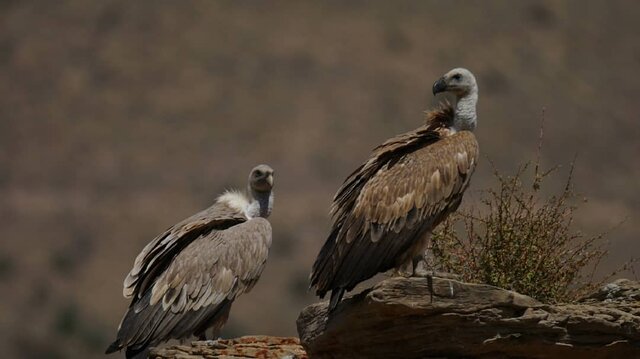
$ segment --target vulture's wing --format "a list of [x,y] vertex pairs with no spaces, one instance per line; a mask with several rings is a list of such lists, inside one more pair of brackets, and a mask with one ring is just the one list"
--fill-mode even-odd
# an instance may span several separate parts
[[239,295],[250,290],[257,281],[265,266],[271,241],[271,226],[265,218],[255,218],[222,231],[215,230],[196,239],[180,252],[163,273],[159,275],[154,284],[146,290],[141,299],[132,303],[120,326],[117,339],[110,348],[112,352],[126,346],[132,353],[141,348],[172,338],[184,338],[194,334],[202,333],[222,317],[226,320],[232,301]]
[[149,243],[136,258],[132,269],[124,280],[123,295],[127,298],[135,296],[137,300],[142,297],[146,290],[154,281],[158,275],[164,271],[175,256],[195,239],[215,229],[224,229],[247,220],[245,214],[222,201],[217,201],[214,205],[196,214],[169,228]]
[[341,292],[352,289],[357,283],[396,266],[399,257],[458,206],[477,162],[478,146],[473,133],[464,131],[445,137],[447,129],[435,129],[425,126],[420,129],[394,138],[375,149],[372,157],[352,174],[347,179],[336,195],[332,208],[334,222],[332,230],[315,262],[310,283],[316,286],[318,295],[323,296],[329,290],[338,290],[341,297]]

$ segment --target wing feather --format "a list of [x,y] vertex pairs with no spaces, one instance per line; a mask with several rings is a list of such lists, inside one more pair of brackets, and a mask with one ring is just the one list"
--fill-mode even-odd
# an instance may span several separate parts
[[239,223],[246,221],[246,215],[239,209],[231,206],[225,201],[217,201],[214,205],[194,215],[171,227],[157,237],[146,246],[136,258],[132,269],[124,281],[123,295],[127,298],[135,296],[140,298],[149,286],[154,282],[156,278],[168,265],[177,253],[198,237],[215,229],[224,229]]

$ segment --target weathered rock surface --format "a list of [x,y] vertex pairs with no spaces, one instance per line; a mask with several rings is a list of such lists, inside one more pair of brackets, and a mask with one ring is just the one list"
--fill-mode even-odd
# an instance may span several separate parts
[[447,279],[434,278],[434,301],[430,301],[426,278],[392,278],[383,281],[374,287],[343,301],[327,320],[327,302],[315,304],[304,309],[298,319],[298,331],[303,345],[311,358],[452,358],[463,357],[488,358],[640,358],[640,284],[629,280],[617,280],[578,304],[544,305],[529,297],[510,291],[486,285],[471,284]]
[[222,339],[215,341],[197,341],[190,344],[192,345],[178,345],[165,348],[155,348],[151,350],[149,357],[155,359],[159,358],[163,359],[167,358],[176,359],[198,359],[202,358],[213,359],[248,359],[252,358],[269,359],[306,359],[307,356],[300,344],[298,338],[284,337],[256,336],[247,336],[235,339]]

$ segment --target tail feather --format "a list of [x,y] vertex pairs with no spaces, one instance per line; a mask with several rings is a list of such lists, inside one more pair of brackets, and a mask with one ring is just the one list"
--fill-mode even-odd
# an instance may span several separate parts
[[331,295],[328,312],[331,313],[336,309],[342,298],[345,292],[345,288],[337,288],[332,290]]
[[146,345],[141,347],[130,347],[124,348],[119,338],[106,348],[105,354],[111,354],[115,352],[120,350],[125,349],[125,357],[128,359],[144,359],[148,357],[149,349]]
[[105,354],[109,354],[113,353],[122,349],[122,347],[121,343],[119,339],[117,339],[112,343],[111,343],[107,349],[106,348]]
[[318,292],[323,294],[317,294],[322,297],[331,280],[330,278],[333,273],[333,269],[331,267],[332,254],[335,250],[336,238],[341,228],[339,227],[333,229],[326,241],[323,245],[313,265],[310,277],[310,284],[309,289],[315,286],[318,290]]

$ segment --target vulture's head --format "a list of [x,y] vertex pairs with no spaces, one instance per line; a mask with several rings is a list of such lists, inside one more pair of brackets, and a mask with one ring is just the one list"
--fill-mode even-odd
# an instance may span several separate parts
[[267,192],[271,191],[274,183],[274,171],[269,165],[262,164],[253,168],[249,176],[249,180],[250,188],[258,192]]
[[442,92],[449,92],[455,95],[458,99],[465,96],[470,93],[477,92],[477,86],[475,76],[468,70],[464,68],[456,68],[451,70],[434,83],[433,88],[433,94],[435,95]]

